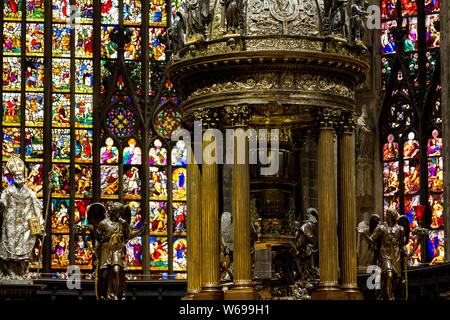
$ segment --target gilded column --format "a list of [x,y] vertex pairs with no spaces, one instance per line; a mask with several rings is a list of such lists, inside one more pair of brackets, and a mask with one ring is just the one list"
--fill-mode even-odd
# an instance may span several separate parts
[[186,300],[190,300],[194,299],[194,295],[199,293],[201,288],[201,264],[198,262],[201,261],[202,241],[201,233],[202,201],[201,174],[199,165],[197,164],[193,155],[193,151],[191,146],[187,146],[188,157],[187,170],[187,245],[189,252],[187,256],[187,278],[188,282],[187,287],[187,292],[184,298]]
[[355,128],[356,118],[353,112],[342,114],[339,124],[339,188],[339,227],[340,277],[341,282],[340,285],[341,289],[346,293],[349,299],[362,300],[362,295],[357,286],[357,269],[356,246],[356,201],[355,194],[356,190],[355,179]]
[[[205,158],[210,150],[218,151],[218,145],[216,139],[211,137],[211,140],[205,140],[205,133],[203,136],[203,151],[201,183],[201,195],[202,203],[201,226],[202,251],[201,260],[201,289],[199,293],[194,296],[194,300],[219,300],[223,299],[223,293],[220,283],[219,254],[220,250],[219,233],[219,172],[218,163]],[[217,124],[216,114],[207,110],[202,112],[202,125],[213,129]]]
[[258,298],[258,295],[254,288],[254,284],[252,280],[252,261],[251,250],[252,242],[250,212],[250,179],[249,156],[249,136],[246,134],[251,134],[248,128],[249,110],[247,106],[235,106],[231,107],[226,107],[225,111],[230,119],[234,129],[233,157],[232,180],[232,207],[233,229],[233,284],[231,289],[225,292],[225,300],[254,300]]
[[319,252],[320,282],[317,290],[313,292],[312,299],[317,300],[329,300],[346,299],[339,287],[338,280],[338,248],[337,229],[336,190],[336,169],[334,147],[334,138],[335,132],[334,128],[335,116],[334,112],[329,109],[322,109],[319,114],[319,131],[318,154],[318,186],[319,208]]

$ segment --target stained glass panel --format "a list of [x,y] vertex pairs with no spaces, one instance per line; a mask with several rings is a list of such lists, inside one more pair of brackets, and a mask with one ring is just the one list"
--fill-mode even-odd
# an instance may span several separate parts
[[118,0],[102,0],[101,11],[101,23],[104,24],[118,24],[119,22],[119,11]]
[[167,22],[167,14],[165,8],[165,1],[163,0],[150,0],[150,26],[166,26]]
[[70,59],[52,59],[52,81],[53,91],[70,91]]
[[13,154],[20,155],[20,145],[21,135],[20,128],[12,127],[3,127],[3,132],[2,153],[2,157],[4,161],[7,161]]
[[44,62],[43,58],[37,58],[33,59],[26,59],[26,69],[25,76],[26,90],[31,91],[43,91],[44,87]]
[[173,183],[172,185],[173,197],[174,199],[185,200],[186,196],[186,169],[182,167],[181,168],[177,168],[173,170],[172,179]]
[[77,93],[93,93],[93,60],[87,60],[75,59],[75,89]]
[[131,208],[131,217],[130,228],[133,230],[140,230],[142,225],[142,217],[141,212],[140,203],[136,201],[132,201],[126,204]]
[[167,199],[167,174],[165,169],[156,167],[150,167],[149,192],[151,200],[163,200]]
[[118,31],[118,27],[105,27],[107,26],[101,28],[101,57],[104,58],[112,59],[117,58],[117,50],[118,46],[116,42],[112,41],[116,36]]
[[51,203],[52,217],[52,233],[69,233],[69,217],[70,199],[52,199]]
[[52,94],[52,125],[55,127],[70,127],[70,94]]
[[399,164],[397,160],[396,162],[394,162],[384,163],[383,175],[384,189],[384,196],[391,196],[396,194],[399,190]]
[[150,219],[150,232],[155,235],[162,234],[167,234],[167,203],[165,202],[150,201],[149,205],[150,213],[149,217]]
[[35,161],[40,158],[42,162],[44,147],[43,143],[44,141],[44,134],[42,128],[25,128],[25,161],[33,160]]
[[435,12],[439,11],[439,0],[425,0],[425,12],[428,13]]
[[187,151],[185,146],[185,142],[182,140],[178,140],[174,148],[172,150],[172,165],[175,166],[186,166],[187,162]]
[[12,90],[16,91],[20,90],[21,86],[21,65],[20,58],[16,57],[3,57],[3,90]]
[[440,19],[439,14],[434,14],[436,15],[427,15],[425,19],[426,31],[426,42],[427,48],[436,48],[440,47]]
[[75,31],[76,29],[75,48],[75,57],[80,58],[93,58],[93,27],[89,25],[77,25]]
[[179,13],[185,14],[186,12],[186,5],[184,0],[172,0],[171,3],[172,10],[172,14],[176,13],[177,12],[181,12]]
[[93,126],[93,104],[91,95],[84,95],[77,94],[75,97],[75,126],[80,128],[89,127]]
[[118,166],[101,166],[100,180],[101,186],[101,194],[103,198],[109,198],[114,199],[118,198],[119,190],[119,170]]
[[25,119],[25,123],[28,127],[30,125],[37,126],[43,126],[44,122],[44,103],[43,94],[39,93],[26,93],[26,100]]
[[70,57],[70,44],[71,30],[68,25],[62,24],[53,24],[52,47],[52,55],[55,56],[66,57]]
[[442,138],[439,138],[439,132],[436,128],[436,130],[433,130],[432,135],[433,137],[428,140],[427,156],[430,157],[441,156],[442,154]]
[[21,52],[21,24],[12,22],[5,22],[3,28],[3,53],[10,55],[19,55]]
[[108,137],[105,141],[105,146],[102,147],[100,153],[101,151],[101,163],[104,164],[116,164],[118,163],[119,153],[118,149],[114,145],[114,141],[112,138]]
[[139,199],[140,197],[141,181],[141,176],[139,168],[135,166],[130,166],[126,165],[128,166],[124,166],[123,185],[124,194],[124,198],[131,199]]
[[429,234],[429,239],[428,241],[430,258],[433,260],[429,264],[432,265],[436,263],[441,263],[445,261],[445,235],[444,230],[432,230]]
[[20,20],[22,16],[22,0],[4,0],[3,8],[4,16],[4,20]]
[[150,47],[149,49],[150,59],[153,59],[157,61],[163,61],[166,59],[165,52],[166,47],[162,39],[165,35],[166,31],[166,29],[156,28],[150,28],[150,32],[149,33],[150,37],[149,42]]
[[167,163],[167,149],[163,147],[161,140],[157,139],[153,142],[153,143],[150,149],[149,154],[149,164],[152,165],[166,165]]
[[444,225],[443,214],[443,194],[438,194],[434,195],[430,195],[428,199],[428,203],[431,209],[431,211],[432,215],[431,228],[436,229]]
[[26,24],[26,49],[27,55],[44,55],[44,24],[35,23],[37,24]]
[[30,188],[38,197],[42,196],[43,190],[43,163],[27,163],[25,164],[26,170],[26,183],[29,189]]
[[53,164],[53,169],[52,169],[54,173],[53,186],[54,186],[52,196],[54,197],[69,196],[70,194],[70,167],[69,165],[59,164]]
[[53,161],[58,162],[70,162],[70,129],[53,128],[52,131],[52,155]]
[[392,32],[391,33],[391,28],[395,28],[397,26],[397,22],[394,20],[395,21],[391,21],[383,22],[381,28],[381,37],[382,53],[384,54],[388,54],[395,53],[396,51],[396,45],[394,36]]
[[178,271],[186,271],[187,261],[187,239],[185,238],[174,238],[173,247],[173,270]]
[[77,13],[75,17],[75,22],[78,23],[92,22],[93,20],[93,0],[76,0],[75,2],[77,7],[78,7]]
[[53,21],[56,22],[65,22],[69,21],[69,20],[71,13],[70,1],[68,0],[53,0],[52,3],[52,13]]
[[168,270],[168,243],[166,237],[150,237],[150,266],[151,270]]
[[142,154],[141,149],[137,144],[136,139],[132,138],[128,140],[127,145],[124,149],[123,153],[123,164],[141,164],[141,156]]
[[140,24],[141,22],[141,13],[142,7],[141,0],[123,0],[123,18],[124,24]]
[[405,194],[413,194],[418,193],[418,192],[420,188],[420,173],[419,164],[415,164],[409,160],[405,160],[404,163],[404,182]]
[[403,155],[404,159],[419,158],[419,152],[420,152],[418,139],[417,141],[415,138],[415,134],[411,131],[408,135],[408,139],[404,144],[403,151]]
[[51,265],[53,269],[67,269],[70,263],[69,260],[69,235],[52,235],[51,254]]
[[75,196],[80,198],[87,197],[91,197],[92,195],[92,167],[90,166],[76,164],[78,165],[75,165]]
[[16,126],[20,125],[20,117],[21,113],[20,104],[20,93],[3,93],[3,122],[2,120],[3,125],[9,126],[11,125]]
[[417,14],[417,0],[401,0],[402,6],[402,14],[405,15],[413,15]]
[[142,269],[142,237],[138,236],[128,242],[126,246],[126,257],[127,265],[130,270],[137,270]]
[[184,234],[186,231],[186,214],[187,210],[186,203],[184,202],[174,202],[172,203],[173,209],[173,215],[174,227],[173,229],[175,234]]

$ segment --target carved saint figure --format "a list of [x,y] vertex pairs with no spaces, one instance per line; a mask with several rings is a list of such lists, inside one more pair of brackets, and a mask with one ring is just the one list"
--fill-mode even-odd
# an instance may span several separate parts
[[205,0],[187,0],[187,34],[188,38],[194,36],[205,35],[205,27],[209,22],[209,1]]
[[406,246],[408,242],[410,230],[409,227],[409,219],[405,216],[400,216],[397,220],[397,211],[394,209],[388,209],[386,212],[386,222],[382,223],[379,216],[375,214],[370,219],[370,235],[369,240],[371,247],[374,252],[377,263],[381,270],[381,288],[378,300],[397,300],[400,296],[401,286],[404,274],[401,272],[404,266],[406,270],[406,261],[408,258],[408,253]]
[[346,27],[345,22],[346,24],[346,10],[349,0],[335,0],[330,10],[328,17],[328,34],[338,36],[344,37],[345,35]]
[[173,21],[172,25],[169,29],[169,34],[171,41],[171,48],[173,53],[173,57],[176,58],[178,57],[180,52],[184,45],[184,40],[186,29],[186,25],[185,16],[181,12],[177,12],[173,17],[172,21]]
[[104,300],[122,300],[125,284],[125,271],[127,270],[126,257],[126,243],[131,239],[142,234],[148,225],[147,221],[142,225],[141,229],[132,231],[130,227],[131,217],[131,208],[118,202],[113,202],[110,208],[110,214],[106,218],[106,209],[101,203],[95,203],[90,206],[88,210],[88,227],[81,227],[83,236],[85,229],[90,230],[93,236],[95,245],[94,252],[96,260],[96,273],[95,275],[97,299]]
[[13,280],[18,280],[27,278],[28,263],[31,257],[31,253],[35,244],[36,236],[42,233],[44,222],[41,211],[42,205],[33,192],[25,185],[24,172],[24,162],[16,156],[12,156],[6,165],[7,171],[13,176],[14,184],[9,187],[1,194],[0,201],[0,217],[2,221],[1,231],[0,254],[0,279],[3,278]]
[[364,3],[360,0],[355,0],[353,4],[351,6],[351,27],[353,40],[357,43],[362,43],[364,39],[364,23],[365,17],[368,13],[364,10]]
[[300,288],[305,288],[310,295],[318,283],[319,279],[319,272],[317,267],[315,266],[314,257],[318,252],[318,211],[313,208],[308,208],[306,212],[306,218],[297,229],[296,236],[296,248],[294,262],[295,260],[298,272],[296,285]]
[[227,25],[227,31],[229,31],[234,32],[240,29],[240,17],[241,11],[240,4],[240,0],[222,0],[222,3],[224,7],[225,14]]

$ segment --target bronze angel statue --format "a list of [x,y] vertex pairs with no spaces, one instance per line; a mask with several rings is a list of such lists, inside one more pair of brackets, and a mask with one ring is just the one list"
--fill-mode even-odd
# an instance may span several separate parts
[[397,218],[397,211],[394,209],[388,209],[386,212],[386,222],[381,222],[380,218],[376,213],[370,217],[369,228],[370,235],[368,238],[370,247],[374,252],[375,263],[381,268],[381,289],[377,298],[380,300],[394,300],[399,299],[402,295],[403,281],[406,276],[406,269],[408,257],[408,252],[406,248],[409,238],[410,230],[409,221],[407,217],[403,215]]
[[113,202],[110,207],[109,217],[106,214],[107,210],[103,204],[99,203],[93,203],[88,209],[87,213],[88,221],[88,225],[80,228],[79,232],[81,232],[86,244],[86,231],[90,231],[94,247],[90,249],[93,251],[95,260],[95,288],[97,300],[122,300],[125,287],[125,272],[127,271],[126,256],[126,243],[131,239],[142,234],[147,226],[147,222],[143,224],[140,230],[132,231],[130,227],[131,217],[131,211],[130,207],[118,202]]

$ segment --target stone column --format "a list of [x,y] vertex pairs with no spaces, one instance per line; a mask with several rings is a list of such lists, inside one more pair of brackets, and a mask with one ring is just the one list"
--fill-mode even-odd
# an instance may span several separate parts
[[[206,163],[205,156],[205,149],[210,150],[215,149],[217,153],[217,141],[213,138],[209,141],[205,141],[205,135],[203,138],[203,157],[201,182],[202,180],[201,193],[202,204],[201,225],[202,252],[201,261],[201,289],[199,293],[194,296],[194,300],[219,300],[223,299],[223,292],[219,282],[220,278],[219,261],[220,244],[219,233],[219,169],[217,163]],[[204,127],[209,128],[214,128],[217,123],[211,117],[212,112],[204,111],[202,114],[202,122]]]
[[186,296],[182,299],[189,300],[194,299],[195,294],[199,294],[201,287],[201,265],[200,263],[202,255],[201,219],[202,215],[202,201],[201,174],[199,165],[197,164],[193,155],[191,146],[186,146],[188,154],[187,173],[187,245],[188,249],[187,262],[187,289]]
[[339,187],[339,224],[340,228],[339,237],[340,267],[340,287],[347,295],[349,299],[362,300],[362,295],[357,286],[357,266],[356,243],[356,219],[355,156],[355,129],[356,118],[353,112],[342,114],[339,124]]
[[334,129],[335,115],[333,111],[329,109],[322,109],[319,114],[319,131],[318,154],[318,186],[319,208],[319,254],[320,282],[317,290],[313,292],[312,299],[317,300],[330,300],[345,299],[345,296],[338,286],[338,250],[337,227],[336,169],[334,147]]
[[225,292],[224,298],[227,300],[254,300],[258,298],[252,279],[252,264],[251,247],[252,245],[250,211],[250,179],[249,156],[249,138],[247,135],[249,111],[247,106],[237,106],[224,108],[231,121],[234,129],[234,159],[232,173],[232,206],[233,228],[233,284],[231,289]]

